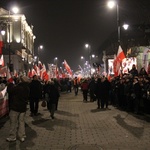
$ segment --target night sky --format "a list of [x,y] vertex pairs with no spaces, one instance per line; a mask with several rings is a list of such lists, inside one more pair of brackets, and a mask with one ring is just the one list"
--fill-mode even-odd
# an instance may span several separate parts
[[[65,58],[72,70],[77,70],[78,66],[81,62],[80,57],[83,56],[87,57],[88,53],[84,46],[87,42],[91,47],[92,53],[97,53],[104,50],[99,49],[101,44],[106,40],[111,33],[117,30],[116,9],[112,10],[109,10],[106,5],[107,0],[19,0],[15,1],[11,0],[0,0],[0,6],[6,9],[10,9],[15,3],[19,7],[20,13],[25,15],[28,23],[34,26],[33,32],[36,37],[35,42],[35,53],[37,53],[38,46],[42,44],[44,47],[43,51],[40,51],[40,59],[47,67],[47,63],[54,63],[54,58],[58,56],[58,63],[61,64]],[[150,21],[149,15],[150,13],[150,4],[149,0],[138,0],[140,1],[132,0],[120,0],[119,6],[120,10],[120,23],[126,22],[132,24],[146,22]]]

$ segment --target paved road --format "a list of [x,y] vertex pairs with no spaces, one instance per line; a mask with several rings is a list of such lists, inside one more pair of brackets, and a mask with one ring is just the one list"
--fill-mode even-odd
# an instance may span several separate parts
[[111,106],[110,105],[111,110],[97,110],[96,102],[90,103],[92,102],[84,103],[82,101],[82,96],[80,92],[78,96],[76,96],[72,93],[63,93],[60,98],[58,110],[55,114],[56,119],[52,120],[50,117],[49,112],[44,108],[40,107],[39,111],[40,115],[33,117],[28,116],[30,113],[28,109],[26,116],[26,133],[27,137],[25,142],[21,143],[19,140],[10,143],[5,140],[9,133],[9,121],[7,118],[0,121],[0,150],[150,150],[150,125],[149,118],[145,116],[140,116],[126,113],[128,112],[121,111]]

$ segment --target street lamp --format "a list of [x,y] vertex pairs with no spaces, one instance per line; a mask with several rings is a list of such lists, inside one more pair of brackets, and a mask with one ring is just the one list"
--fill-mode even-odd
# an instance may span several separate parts
[[39,51],[43,49],[43,45],[39,45],[41,46],[38,46],[38,62],[36,63],[39,63],[40,59],[39,53],[41,52]]
[[112,0],[110,1],[108,1],[107,5],[111,10],[116,4],[117,12],[117,21],[118,35],[118,42],[120,45],[120,21],[119,10],[119,6],[117,2]]
[[85,44],[85,48],[88,49],[88,56],[90,69],[90,77],[91,75],[91,46],[89,44]]
[[[11,12],[9,9],[9,19],[7,23],[8,29],[8,44],[9,58],[8,66],[10,70],[11,73],[13,71],[13,67],[11,63],[11,49],[10,48],[11,44],[10,46],[11,41],[10,37],[11,39],[11,19],[10,21],[11,16]],[[19,10],[16,6],[11,9],[12,11],[12,13],[16,14],[20,11]]]
[[[111,0],[109,1],[108,1],[107,5],[110,9],[114,8],[115,4],[116,5],[117,13],[117,26],[118,30],[117,28],[118,32],[118,44],[120,45],[121,29],[120,22],[120,18],[119,7],[118,2]],[[126,31],[127,30],[129,26],[128,24],[124,24],[123,27]]]
[[54,64],[57,65],[57,62],[58,58],[56,56],[54,59]]

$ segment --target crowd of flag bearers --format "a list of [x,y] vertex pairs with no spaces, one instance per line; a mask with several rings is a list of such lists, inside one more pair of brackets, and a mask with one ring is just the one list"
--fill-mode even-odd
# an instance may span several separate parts
[[72,72],[66,60],[64,61],[64,65],[69,75],[69,76],[58,75],[58,71],[57,66],[53,69],[48,69],[53,71],[54,76],[50,76],[53,74],[47,72],[45,65],[41,63],[37,65],[35,64],[33,68],[28,71],[27,75],[19,74],[15,72],[12,73],[6,66],[0,68],[0,72],[1,76],[0,78],[1,86],[2,90],[7,87],[8,99],[9,112],[10,122],[10,130],[8,138],[6,140],[9,142],[15,141],[18,139],[24,143],[26,137],[25,126],[25,115],[27,110],[27,106],[29,103],[31,115],[29,116],[34,117],[39,115],[39,102],[41,101],[46,102],[47,108],[50,113],[50,118],[53,119],[55,118],[55,112],[58,107],[60,92],[65,92],[69,93],[73,91],[75,96],[79,96],[78,95],[80,91],[83,95],[83,99],[80,101],[85,103],[90,102],[96,102],[97,106],[96,110],[97,109],[104,110],[110,110],[109,105],[113,105],[113,106],[126,111],[131,112],[138,114],[150,114],[150,72],[146,71],[143,66],[140,71],[138,71],[135,64],[132,65],[132,69],[128,70],[128,73],[121,72],[121,64],[125,56],[120,46],[119,45],[118,53],[114,61],[114,76],[110,77],[109,75],[95,75],[86,78],[84,77],[73,76]]

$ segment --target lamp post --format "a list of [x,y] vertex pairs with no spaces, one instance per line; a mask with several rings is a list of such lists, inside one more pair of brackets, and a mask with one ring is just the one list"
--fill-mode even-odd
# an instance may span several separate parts
[[89,44],[85,44],[86,49],[88,49],[88,54],[89,64],[90,72],[89,70],[90,73],[89,74],[91,78],[91,46]]
[[[116,4],[116,10],[117,8],[116,12],[117,10],[117,24],[118,38],[118,43],[120,46],[120,42],[121,40],[120,41],[121,37],[121,28],[120,21],[120,17],[119,4],[118,5],[119,1],[119,0],[118,1],[118,2],[111,0],[109,1],[108,1],[107,5],[111,10]],[[127,30],[129,26],[128,24],[124,24],[123,27],[126,31]]]
[[116,4],[117,14],[117,23],[118,37],[118,42],[120,45],[120,20],[119,11],[119,7],[118,3],[112,0],[110,1],[108,1],[107,5],[111,10]]
[[[8,16],[9,15],[8,19],[9,18],[7,22],[8,30],[8,49],[9,53],[8,56],[9,54],[8,62],[8,66],[10,70],[11,73],[13,71],[13,67],[11,63],[12,63],[11,60],[11,43],[10,45],[11,41],[11,38],[10,40],[11,36],[11,19],[10,21],[11,17],[11,12],[9,9],[8,14],[9,12]],[[15,14],[17,14],[19,11],[18,6],[17,8],[16,6],[12,8],[12,12]]]
[[39,57],[40,50],[44,49],[43,48],[43,45],[39,45],[41,46],[38,46],[38,55],[37,64],[38,64],[40,60],[40,55]]
[[54,64],[57,65],[57,63],[58,57],[55,57],[54,60]]

